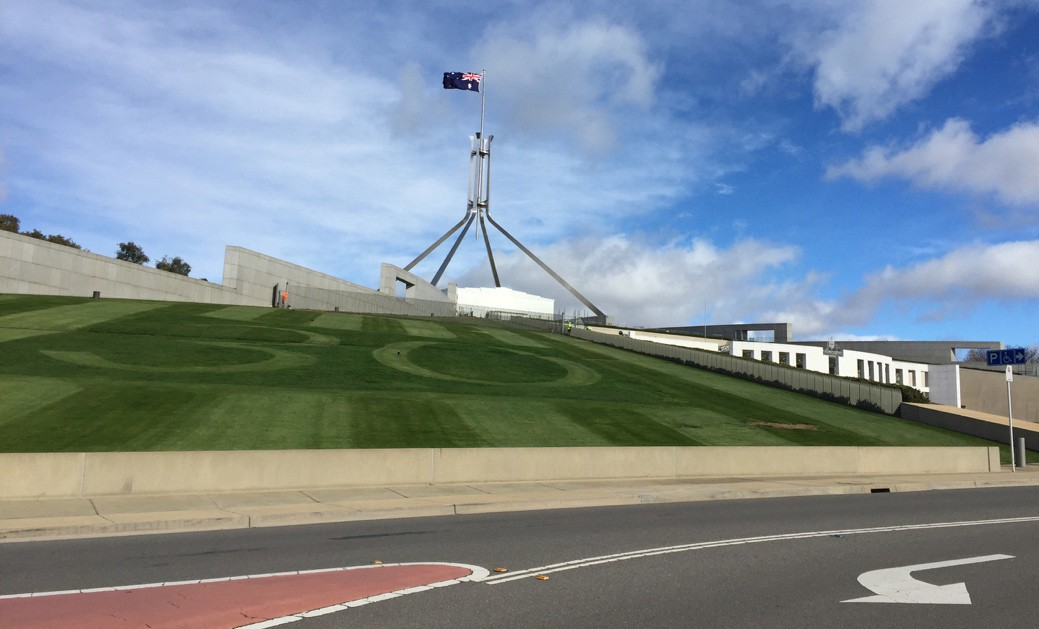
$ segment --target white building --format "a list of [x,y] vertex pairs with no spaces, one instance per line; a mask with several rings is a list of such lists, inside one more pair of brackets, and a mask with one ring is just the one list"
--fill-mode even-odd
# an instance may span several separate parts
[[844,349],[833,349],[812,345],[745,340],[739,341],[645,330],[627,329],[589,328],[601,332],[624,335],[634,339],[674,346],[714,351],[748,359],[778,364],[820,373],[862,379],[884,384],[900,384],[914,388],[924,393],[930,393],[929,372],[930,364],[899,360],[877,353]]
[[[773,343],[749,341],[730,341],[728,347],[730,355],[766,362],[770,362],[827,374],[862,379],[885,384],[899,384],[909,386],[925,393],[929,392],[928,370],[930,365],[897,360],[880,354],[851,350],[839,350],[840,355],[827,355],[827,348],[806,345]],[[835,354],[839,351],[830,351]]]
[[474,288],[452,287],[449,292],[457,305],[458,315],[485,317],[488,313],[511,314],[535,318],[550,319],[554,317],[554,300],[502,287],[488,287]]

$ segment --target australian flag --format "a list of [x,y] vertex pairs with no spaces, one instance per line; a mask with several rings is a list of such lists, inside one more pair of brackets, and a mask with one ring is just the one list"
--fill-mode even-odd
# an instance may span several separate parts
[[480,82],[482,77],[480,74],[456,72],[444,72],[443,79],[443,85],[444,89],[458,89],[477,92],[480,92]]

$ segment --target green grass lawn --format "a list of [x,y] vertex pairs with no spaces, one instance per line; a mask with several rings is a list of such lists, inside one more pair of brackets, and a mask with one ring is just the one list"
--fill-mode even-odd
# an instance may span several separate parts
[[563,336],[440,321],[215,305],[0,295],[0,452],[21,452],[443,447],[737,445],[994,445],[980,440]]

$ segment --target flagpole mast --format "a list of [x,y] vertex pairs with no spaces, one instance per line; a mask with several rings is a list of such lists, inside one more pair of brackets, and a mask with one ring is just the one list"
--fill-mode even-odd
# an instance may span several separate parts
[[485,106],[486,86],[484,79],[485,77],[486,70],[482,68],[481,73],[480,87],[481,99],[481,112],[480,137],[482,138],[484,134]]

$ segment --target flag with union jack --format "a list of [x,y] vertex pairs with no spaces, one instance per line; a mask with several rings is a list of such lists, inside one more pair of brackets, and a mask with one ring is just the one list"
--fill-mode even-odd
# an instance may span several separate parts
[[444,89],[458,89],[470,91],[479,92],[482,75],[474,73],[452,72],[444,72],[443,79],[443,85]]

